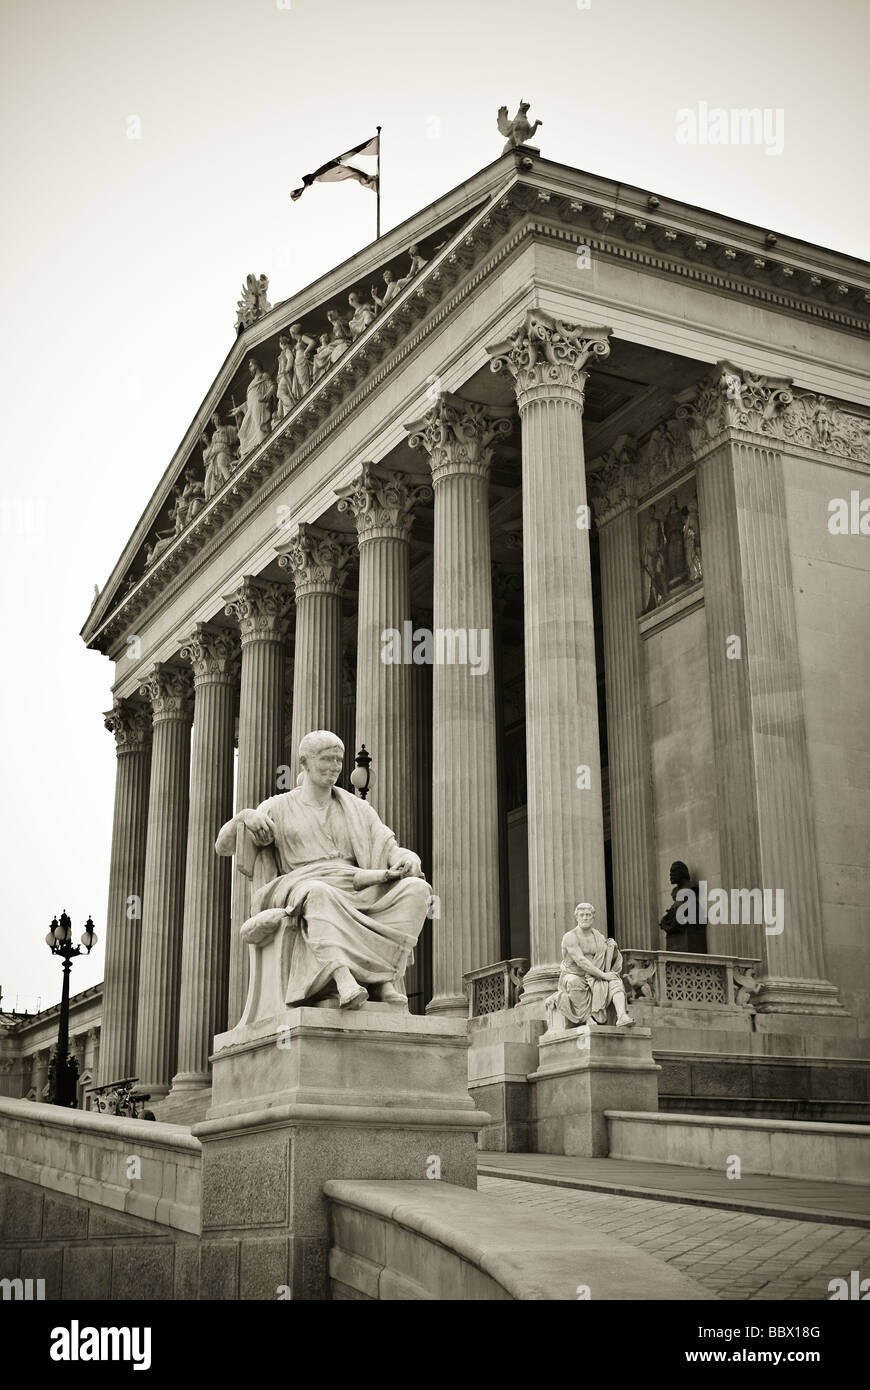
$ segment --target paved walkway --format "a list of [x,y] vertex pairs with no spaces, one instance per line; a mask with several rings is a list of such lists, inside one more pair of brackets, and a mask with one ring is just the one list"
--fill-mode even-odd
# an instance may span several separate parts
[[[739,1206],[739,1197],[728,1204],[708,1185],[711,1174],[706,1170],[615,1160],[569,1159],[543,1155],[480,1154],[480,1190],[511,1197],[525,1209],[557,1216],[570,1243],[571,1232],[594,1229],[630,1242],[697,1280],[713,1297],[725,1300],[768,1299],[829,1300],[829,1282],[837,1277],[848,1281],[851,1270],[870,1271],[870,1234],[866,1212],[866,1192],[851,1189],[841,1200],[843,1213],[861,1224],[845,1224],[832,1214],[841,1185],[790,1181],[784,1194],[785,1180],[753,1178],[749,1203],[763,1205],[766,1214]],[[826,1199],[827,1210],[818,1207],[817,1188],[835,1188]],[[802,1219],[780,1214],[785,1210],[799,1211],[799,1200],[804,1202]],[[490,1175],[494,1172],[507,1173],[521,1170],[522,1178]]]
[[729,1180],[723,1171],[617,1158],[590,1159],[550,1155],[481,1153],[477,1164],[480,1174],[511,1176],[538,1183],[637,1196],[654,1197],[662,1201],[720,1207],[727,1210],[857,1226],[870,1227],[870,1186],[803,1179],[789,1179],[750,1174]]

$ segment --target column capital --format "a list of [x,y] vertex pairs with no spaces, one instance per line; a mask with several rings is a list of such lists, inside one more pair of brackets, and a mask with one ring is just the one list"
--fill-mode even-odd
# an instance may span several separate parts
[[239,675],[239,641],[236,633],[225,627],[217,627],[210,623],[197,623],[181,650],[179,654],[183,661],[189,661],[193,671],[193,684],[195,689],[202,685],[235,685]]
[[605,359],[611,350],[608,339],[613,330],[606,327],[595,328],[572,324],[541,309],[528,309],[523,324],[507,339],[488,348],[491,370],[496,373],[507,372],[513,378],[518,404],[521,411],[532,401],[538,399],[568,399],[582,408],[588,372],[584,369],[590,357]]
[[637,443],[631,436],[621,435],[608,450],[591,463],[587,472],[587,489],[597,525],[601,529],[634,506],[637,498]]
[[114,700],[112,709],[103,715],[104,723],[107,730],[115,735],[117,755],[145,751],[151,742],[152,730],[151,714],[148,707],[128,699]]
[[150,669],[140,686],[140,693],[151,702],[153,724],[174,720],[190,723],[193,713],[193,687],[191,675],[188,670],[171,666],[166,663],[155,663]]
[[489,478],[495,440],[512,432],[512,412],[510,408],[488,406],[466,400],[449,393],[440,393],[434,405],[423,418],[405,425],[411,448],[424,448],[428,454],[435,488],[448,477],[464,475]]
[[414,521],[414,507],[417,502],[431,500],[433,488],[400,471],[387,469],[370,462],[364,462],[346,487],[337,489],[339,512],[352,512],[356,520],[359,546],[370,540],[386,539],[408,541]]
[[747,372],[727,361],[720,361],[705,378],[676,396],[678,406],[675,417],[685,428],[694,455],[705,452],[711,443],[730,428],[781,437],[784,432],[780,423],[783,415],[795,402],[792,380]]
[[312,524],[302,523],[297,526],[290,540],[281,544],[279,566],[291,572],[295,587],[296,600],[311,594],[341,595],[346,581],[349,563],[357,551],[357,544],[351,536],[326,530]]
[[235,592],[225,596],[225,615],[236,619],[239,625],[242,648],[252,641],[282,641],[286,635],[289,609],[292,601],[292,593],[288,585],[259,579],[253,576],[244,576]]

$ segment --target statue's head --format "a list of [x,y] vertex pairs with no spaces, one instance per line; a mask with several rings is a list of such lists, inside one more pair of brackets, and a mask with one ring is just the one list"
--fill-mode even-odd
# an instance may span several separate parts
[[525,101],[520,101],[519,106],[519,110],[523,115],[527,112],[530,106],[530,103]]
[[302,326],[301,322],[296,322],[290,326],[289,331],[294,339],[302,335]]
[[211,416],[211,422],[216,428],[220,427],[220,417],[218,413],[214,412]]
[[691,877],[690,872],[686,864],[681,861],[675,861],[670,868],[670,883],[677,885],[689,881]]
[[385,270],[383,273],[383,278],[386,284],[388,284],[392,282],[394,278],[393,272],[390,270]]
[[249,371],[252,377],[254,377],[258,375],[260,371],[260,365],[256,358],[250,357],[247,364]]
[[279,347],[286,348],[290,346],[290,339],[284,334],[279,335]]
[[575,909],[574,917],[576,926],[581,929],[587,930],[592,926],[596,911],[595,907],[590,902],[578,903]]
[[351,292],[348,297],[349,304],[355,309],[359,307],[360,302],[358,294],[354,292]]
[[324,787],[334,785],[340,775],[344,758],[344,743],[331,731],[320,730],[311,732],[304,736],[299,745],[299,759],[305,778],[309,779],[317,786]]

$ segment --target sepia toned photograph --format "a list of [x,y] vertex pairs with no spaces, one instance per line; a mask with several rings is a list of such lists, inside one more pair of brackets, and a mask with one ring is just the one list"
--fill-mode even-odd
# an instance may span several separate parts
[[[440,0],[436,7],[372,0],[5,0],[0,9],[6,413],[2,474],[2,912],[0,916],[0,1306],[26,1324],[44,1375],[91,1362],[156,1373],[224,1363],[214,1313],[248,1346],[294,1328],[287,1302],[604,1302],[649,1338],[668,1320],[661,1371],[697,1363],[837,1366],[858,1320],[826,1305],[870,1299],[870,202],[863,174],[870,12],[857,0],[714,4],[707,0]],[[594,1374],[614,1374],[617,1346],[590,1309],[577,1311]]]

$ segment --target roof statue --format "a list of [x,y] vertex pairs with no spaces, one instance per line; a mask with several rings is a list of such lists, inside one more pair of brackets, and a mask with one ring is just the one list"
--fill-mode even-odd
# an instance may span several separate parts
[[537,128],[543,123],[537,119],[533,125],[529,123],[526,114],[531,103],[520,101],[517,111],[513,119],[509,121],[507,113],[508,109],[505,105],[499,108],[497,122],[500,133],[508,138],[502,153],[507,153],[513,149],[528,142],[534,135]]
[[246,278],[237,307],[236,333],[239,333],[270,311],[272,307],[268,299],[267,294],[269,284],[268,277],[264,275],[256,276],[251,273]]

